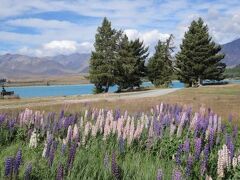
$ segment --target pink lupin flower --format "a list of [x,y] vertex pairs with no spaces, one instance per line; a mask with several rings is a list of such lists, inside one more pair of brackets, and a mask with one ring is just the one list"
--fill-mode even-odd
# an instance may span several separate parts
[[134,133],[134,139],[137,139],[139,136],[141,129],[141,120],[138,120],[137,125],[137,127]]
[[117,133],[118,139],[121,137],[123,129],[123,125],[124,121],[123,116],[121,117],[120,118],[117,122]]
[[73,131],[72,133],[72,127],[71,124],[68,128],[67,135],[67,142],[71,142],[72,135]]
[[198,118],[199,117],[199,113],[195,113],[195,114],[191,122],[190,123],[189,129],[191,130],[195,130],[195,126]]
[[98,119],[97,122],[96,121],[95,125],[92,126],[92,136],[95,137],[96,137],[98,130]]
[[213,120],[213,127],[215,133],[217,130],[218,121],[218,117],[217,114],[215,114]]
[[163,111],[163,103],[161,103],[160,106],[159,114],[161,114]]
[[75,124],[73,129],[73,133],[72,138],[74,140],[78,140],[79,136],[79,132],[77,124]]
[[180,123],[178,127],[177,133],[177,137],[181,137],[184,123],[185,123],[185,121],[187,114],[186,112],[183,112],[182,116],[180,120]]
[[112,133],[115,134],[117,130],[117,121],[112,121]]
[[176,129],[176,125],[175,125],[172,123],[171,122],[170,129],[170,137],[172,138],[174,134]]
[[133,120],[132,118],[131,123],[129,131],[128,144],[131,144],[132,140],[133,142],[134,134],[134,129],[135,131],[134,122],[134,118]]
[[128,116],[126,124],[123,131],[123,139],[125,140],[127,137],[129,133],[130,123],[131,119],[130,116]]
[[83,137],[82,142],[84,145],[86,143],[86,139],[89,134],[91,130],[92,125],[91,124],[90,122],[87,122],[85,126]]

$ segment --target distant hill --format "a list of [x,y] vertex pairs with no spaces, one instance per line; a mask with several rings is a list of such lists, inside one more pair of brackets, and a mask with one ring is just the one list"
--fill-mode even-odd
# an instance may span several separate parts
[[226,53],[225,54],[224,62],[228,65],[226,66],[232,67],[236,66],[240,64],[240,38],[238,39],[233,41],[226,44],[222,45],[222,52]]
[[0,58],[0,77],[12,78],[13,77],[22,77],[40,75],[45,75],[49,76],[54,75],[74,74],[81,73],[85,73],[88,69],[89,64],[90,54],[84,54],[74,53],[76,54],[66,55],[61,55],[50,57],[40,57],[42,58],[28,56],[24,55],[14,54],[9,54],[1,55]]
[[[83,54],[76,53],[68,55],[59,55],[51,57],[33,57],[25,55],[14,54],[10,54],[0,55],[0,78],[13,78],[17,77],[38,76],[42,75],[51,76],[84,73],[88,73],[89,69],[89,64],[90,54]],[[225,53],[225,57],[223,61],[227,64],[228,67],[234,67],[240,64],[240,39],[238,39],[233,41],[226,44],[222,45],[222,52]]]

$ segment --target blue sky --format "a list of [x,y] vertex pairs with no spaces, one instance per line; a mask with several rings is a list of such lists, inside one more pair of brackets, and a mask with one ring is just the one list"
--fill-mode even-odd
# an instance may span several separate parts
[[93,48],[94,36],[97,28],[105,16],[111,20],[113,27],[124,30],[130,39],[141,38],[152,50],[159,39],[164,40],[172,33],[175,37],[175,46],[179,45],[184,34],[192,20],[202,17],[209,26],[209,30],[215,41],[220,44],[228,42],[240,37],[240,0],[234,0],[229,1],[223,0],[148,0],[85,0],[26,0],[22,1],[18,0],[0,0],[0,53],[15,53],[26,54],[36,56],[46,56],[60,54],[68,54],[77,52],[82,53],[90,52]]

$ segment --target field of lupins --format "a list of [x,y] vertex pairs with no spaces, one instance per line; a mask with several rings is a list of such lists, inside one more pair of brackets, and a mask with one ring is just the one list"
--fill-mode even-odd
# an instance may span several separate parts
[[83,112],[79,112],[72,114],[63,111],[59,113],[48,113],[27,109],[15,116],[8,114],[0,114],[0,179],[55,179],[59,180],[68,179],[158,179],[171,179],[175,180],[184,179],[240,179],[240,142],[238,128],[232,122],[231,115],[228,120],[224,121],[216,114],[209,109],[202,108],[197,112],[192,112],[191,108],[186,106],[170,105],[162,103],[151,109],[146,113],[129,114],[120,110],[92,109]]

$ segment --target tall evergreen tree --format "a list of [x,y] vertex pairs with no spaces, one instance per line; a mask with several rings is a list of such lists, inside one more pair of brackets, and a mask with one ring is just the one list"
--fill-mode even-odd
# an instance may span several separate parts
[[173,36],[171,34],[170,36],[165,43],[159,40],[158,43],[155,48],[155,52],[153,56],[153,57],[150,58],[148,65],[148,77],[151,82],[156,86],[168,86],[171,82],[171,80],[173,73],[172,57],[171,55],[173,51],[172,40]]
[[127,36],[125,35],[123,35],[119,46],[118,54],[118,58],[116,62],[115,77],[115,81],[116,83],[119,87],[119,91],[123,90],[121,89],[133,88],[137,77],[135,76],[138,76],[136,72],[137,72],[139,67],[137,65],[136,67],[137,61],[137,59],[135,58],[133,49],[131,44],[129,41]]
[[97,32],[95,36],[95,41],[94,45],[95,49],[92,53],[90,61],[90,71],[89,69],[90,74],[89,78],[91,83],[95,84],[96,92],[108,92],[110,86],[114,85],[114,73],[115,63],[117,55],[117,42],[119,38],[119,32],[114,29],[112,29],[111,24],[112,23],[106,19],[108,18],[104,18],[101,26],[97,28]]
[[181,51],[176,55],[176,73],[178,76],[180,81],[184,82],[190,86],[198,85],[202,85],[202,81],[206,79],[213,80],[221,80],[224,78],[223,73],[225,69],[226,65],[220,61],[224,58],[224,54],[219,53],[221,49],[220,45],[215,44],[210,36],[208,32],[208,26],[204,24],[203,20],[199,17],[198,21],[193,21],[190,26],[188,31],[185,33],[184,38],[180,47]]
[[145,47],[143,43],[143,41],[141,41],[138,39],[137,39],[133,41],[130,41],[130,45],[133,51],[134,58],[136,59],[136,65],[135,63],[136,69],[136,70],[134,74],[134,78],[135,78],[133,85],[139,87],[142,83],[142,78],[146,76],[147,69],[145,65],[145,62],[149,54],[148,51],[148,47]]

